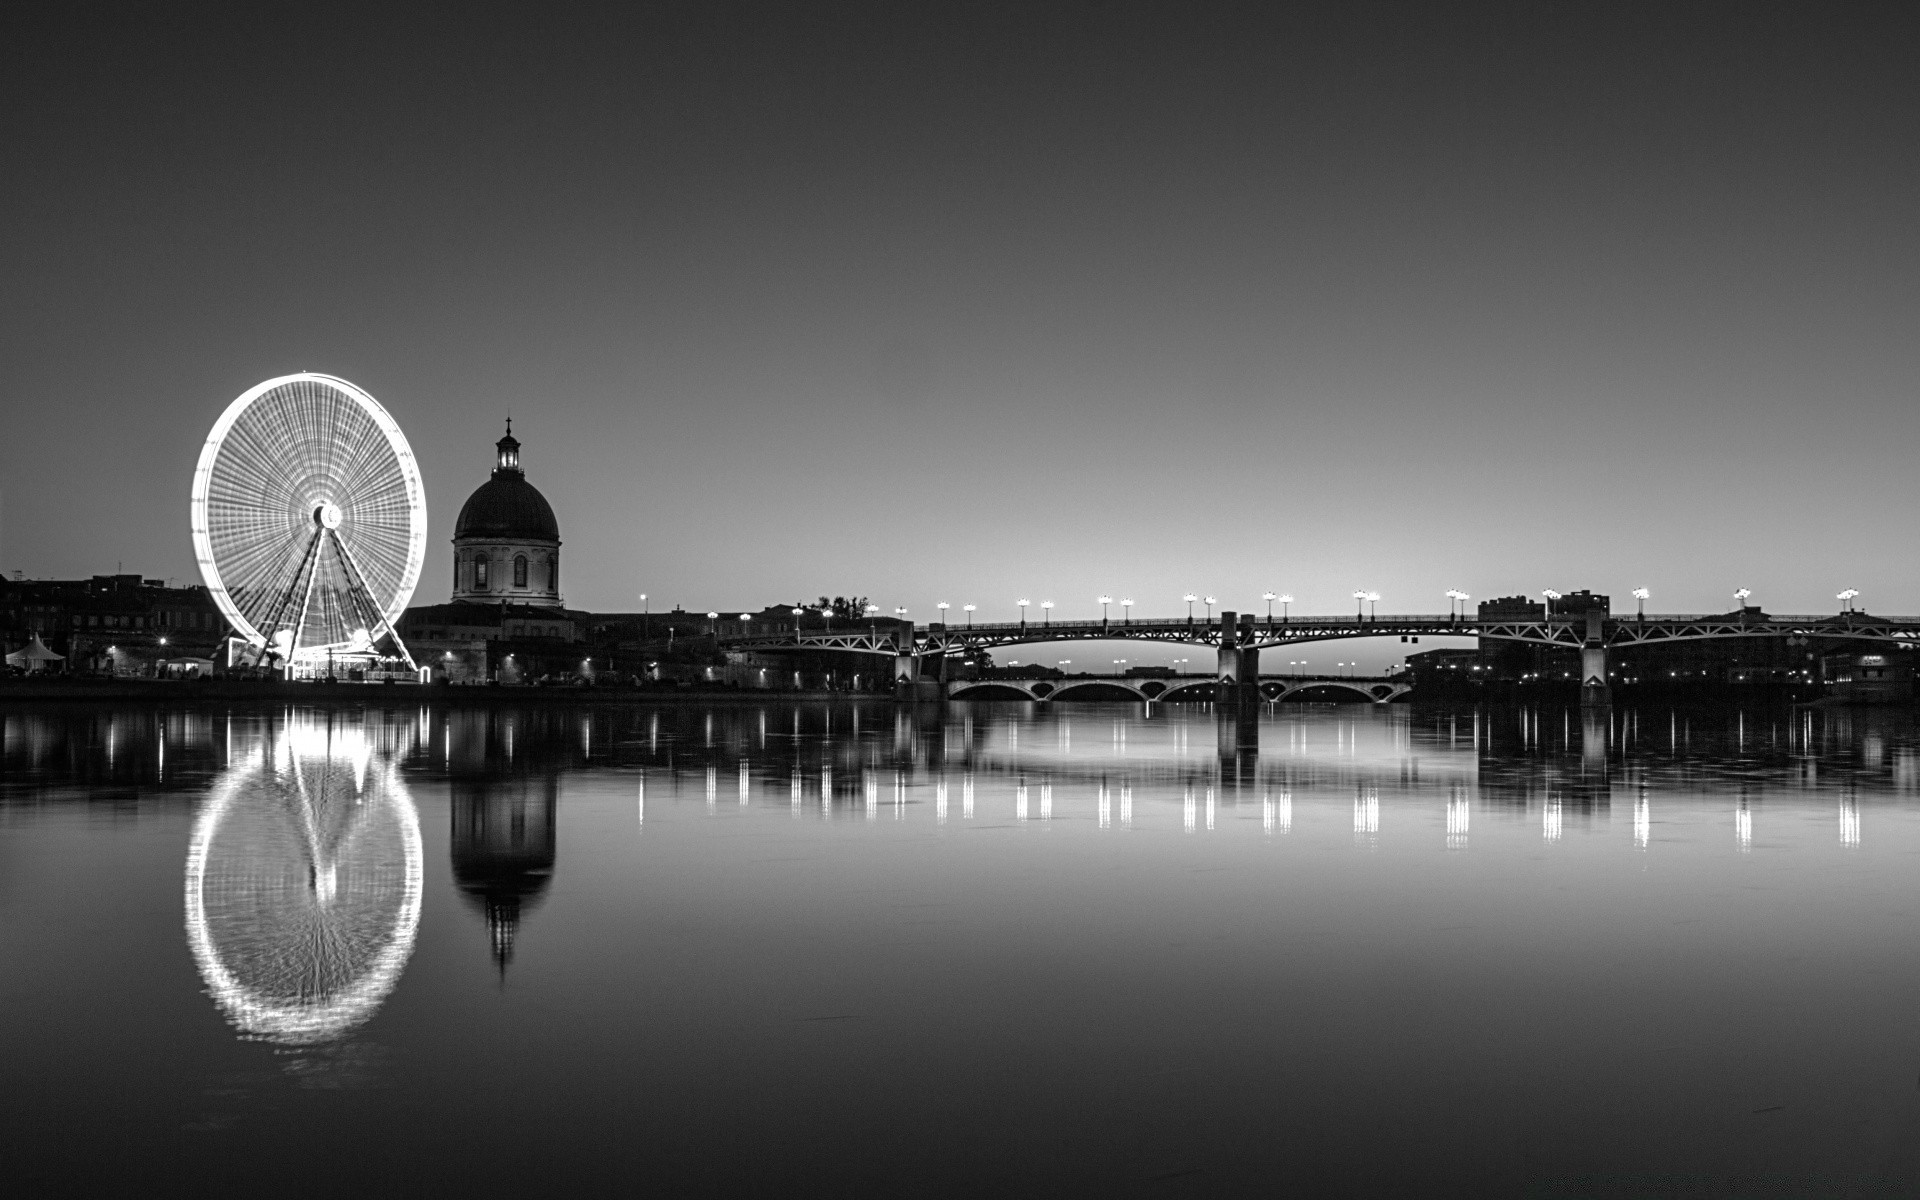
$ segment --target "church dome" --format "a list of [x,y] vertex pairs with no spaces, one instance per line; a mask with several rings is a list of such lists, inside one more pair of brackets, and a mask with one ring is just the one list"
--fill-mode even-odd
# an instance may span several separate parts
[[470,496],[460,511],[454,530],[454,539],[477,538],[520,539],[557,542],[559,538],[558,524],[551,506],[542,494],[527,481],[518,461],[519,444],[509,433],[497,443],[498,459],[491,478]]

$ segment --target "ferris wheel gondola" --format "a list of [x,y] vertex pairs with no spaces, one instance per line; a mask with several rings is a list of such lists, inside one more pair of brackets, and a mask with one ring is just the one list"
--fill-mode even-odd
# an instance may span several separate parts
[[425,551],[426,515],[423,484],[412,451],[394,419],[368,393],[343,379],[302,372],[268,380],[238,396],[215,423],[199,458],[192,486],[191,523],[197,562],[213,599],[236,632],[251,645],[255,665],[271,658],[286,666],[344,657],[377,658],[384,638],[411,669],[415,665],[395,627],[418,581]]

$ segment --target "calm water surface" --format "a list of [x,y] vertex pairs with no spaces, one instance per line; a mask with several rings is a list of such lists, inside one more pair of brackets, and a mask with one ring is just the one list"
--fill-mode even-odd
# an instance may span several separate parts
[[1912,714],[1832,711],[1551,711],[1289,706],[1242,725],[1199,706],[731,707],[703,709],[5,710],[0,786],[0,1106],[8,1176],[44,1193],[189,1187],[303,1194],[537,1188],[695,1193],[1080,1191],[1109,1193],[1864,1194],[1920,1189],[1920,747]]

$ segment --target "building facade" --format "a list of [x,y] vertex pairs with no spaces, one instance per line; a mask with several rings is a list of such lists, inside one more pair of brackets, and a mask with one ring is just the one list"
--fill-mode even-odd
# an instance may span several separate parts
[[209,672],[230,630],[205,586],[171,587],[165,580],[117,573],[80,580],[30,580],[19,578],[0,581],[0,638],[9,652],[23,648],[37,637],[47,647],[65,657],[54,669],[72,672],[142,676]]

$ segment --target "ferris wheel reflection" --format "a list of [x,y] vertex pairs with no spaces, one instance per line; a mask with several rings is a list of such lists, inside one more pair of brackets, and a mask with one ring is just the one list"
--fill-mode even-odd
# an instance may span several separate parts
[[251,746],[236,737],[232,765],[220,776],[204,803],[194,829],[185,872],[186,932],[200,974],[223,1015],[243,1036],[294,1046],[335,1040],[370,1018],[394,986],[413,949],[421,908],[422,852],[417,811],[398,771],[399,748],[377,731],[322,714],[298,715],[256,734]]

